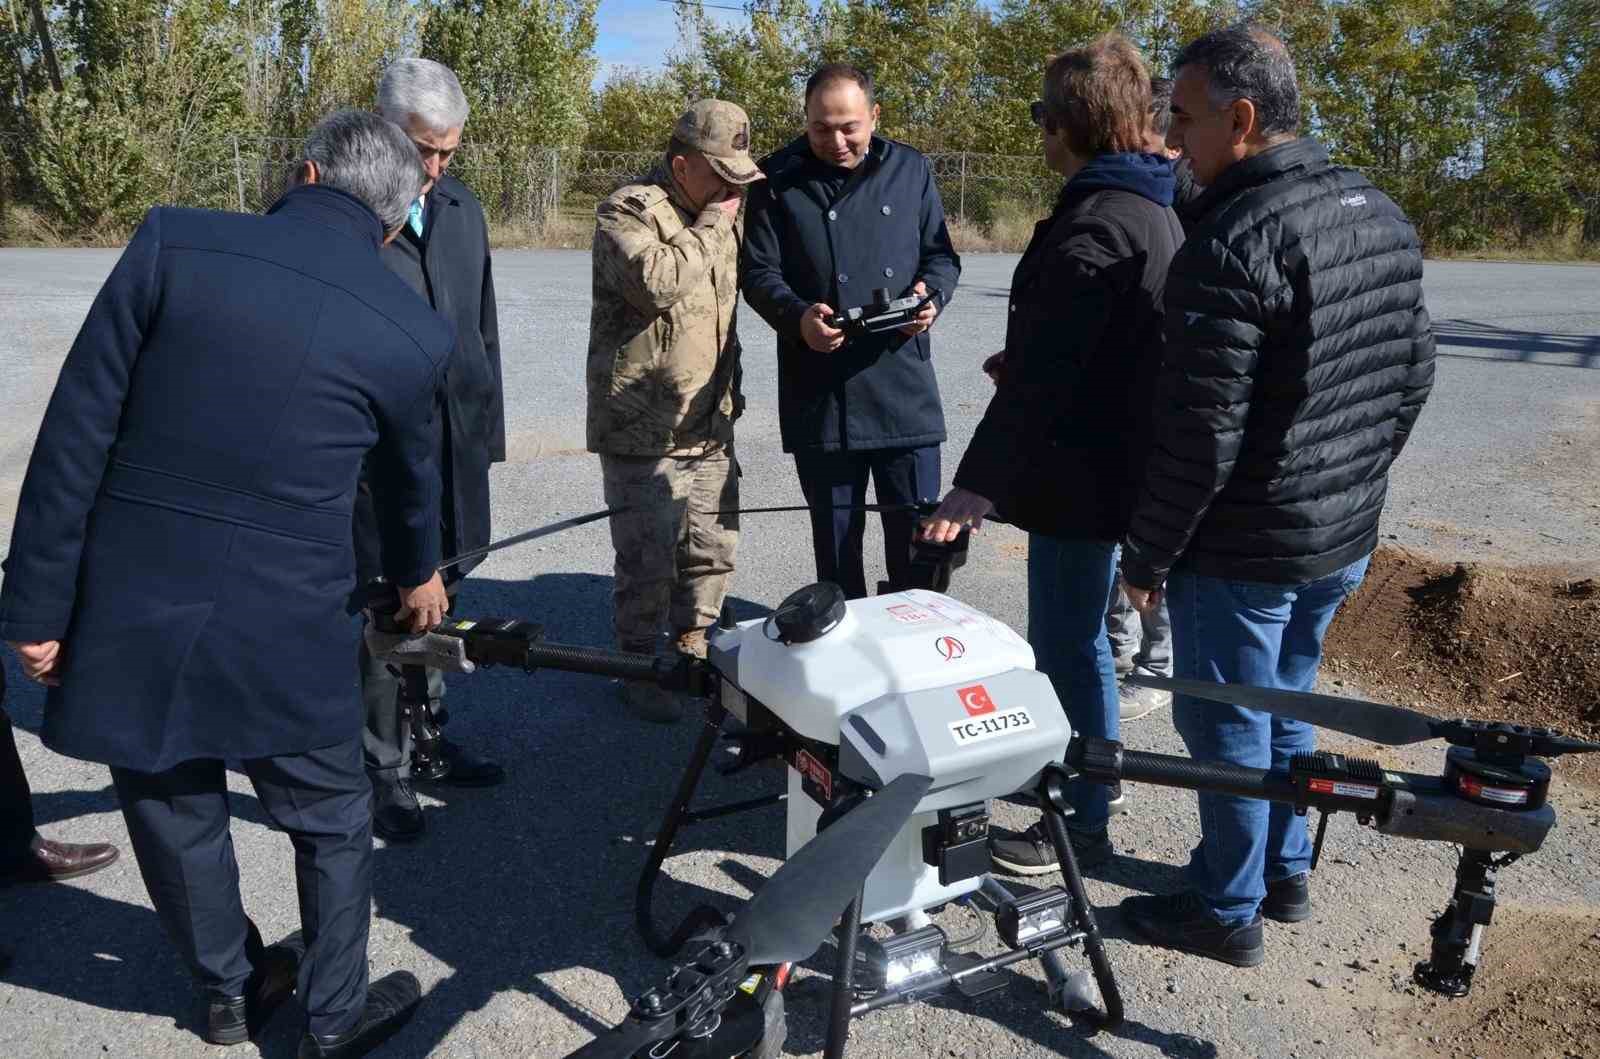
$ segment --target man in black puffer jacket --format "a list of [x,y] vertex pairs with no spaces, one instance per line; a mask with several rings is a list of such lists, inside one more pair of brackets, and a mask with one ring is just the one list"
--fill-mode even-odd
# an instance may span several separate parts
[[[1183,149],[1206,193],[1197,204],[1201,219],[1173,261],[1166,287],[1166,344],[1151,454],[1123,551],[1123,577],[1130,599],[1143,610],[1156,603],[1165,584],[1172,621],[1176,677],[1309,691],[1315,681],[1324,634],[1339,604],[1359,584],[1377,539],[1389,468],[1408,437],[1432,384],[1434,344],[1421,289],[1422,255],[1416,232],[1397,207],[1356,171],[1330,165],[1321,145],[1298,136],[1298,95],[1292,62],[1282,43],[1258,28],[1240,26],[1211,33],[1186,47],[1177,60],[1170,143]],[[1262,916],[1295,923],[1311,914],[1306,878],[1311,850],[1304,823],[1289,807],[1218,795],[1200,795],[1201,839],[1190,865],[1191,893],[1127,899],[1122,909],[1131,926],[1154,942],[1245,966],[1262,962]],[[1314,730],[1305,724],[1177,696],[1173,718],[1193,757],[1255,767],[1285,767],[1293,754],[1314,748]]]

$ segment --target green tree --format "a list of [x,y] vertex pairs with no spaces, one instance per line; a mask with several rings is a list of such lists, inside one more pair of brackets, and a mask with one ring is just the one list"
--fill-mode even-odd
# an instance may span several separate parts
[[662,147],[673,124],[691,102],[677,79],[665,73],[645,73],[637,71],[623,71],[611,76],[595,94],[592,110],[587,122],[586,149],[596,151],[647,151]]
[[779,148],[801,132],[804,120],[803,84],[817,61],[818,21],[828,16],[814,14],[805,0],[778,0],[770,4],[748,7],[749,24],[739,27],[723,27],[710,20],[698,4],[683,6],[678,17],[685,37],[695,43],[695,52],[670,56],[667,74],[677,89],[679,103],[686,104],[700,98],[715,97],[740,104],[751,120],[753,149],[759,154]]

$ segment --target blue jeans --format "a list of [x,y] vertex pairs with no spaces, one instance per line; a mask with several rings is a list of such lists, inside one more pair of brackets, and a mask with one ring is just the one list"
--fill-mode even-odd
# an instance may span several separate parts
[[[1290,585],[1228,580],[1177,572],[1168,579],[1167,593],[1174,637],[1174,677],[1304,691],[1313,689],[1322,653],[1322,640],[1339,605],[1362,581],[1369,561],[1365,558],[1308,584]],[[1309,870],[1311,847],[1304,821],[1288,805],[1203,793],[1198,795],[1201,837],[1188,867],[1191,882],[1221,922],[1237,926],[1254,920],[1268,884]],[[1257,768],[1286,768],[1293,754],[1314,750],[1316,732],[1310,725],[1256,711],[1176,694],[1173,705],[1174,724],[1193,758]]]
[[[1106,601],[1115,576],[1115,541],[1067,540],[1033,532],[1029,537],[1028,572],[1029,617],[1027,638],[1035,653],[1037,669],[1050,679],[1074,732],[1089,737],[1119,739],[1119,708],[1113,658],[1105,626]],[[1109,787],[1078,781],[1067,786],[1074,814],[1069,823],[1076,829],[1104,828],[1109,816]]]

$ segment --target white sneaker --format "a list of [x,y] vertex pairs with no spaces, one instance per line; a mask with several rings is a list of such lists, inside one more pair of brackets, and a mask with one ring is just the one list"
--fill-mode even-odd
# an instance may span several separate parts
[[[1140,719],[1157,710],[1171,705],[1172,695],[1170,691],[1130,684],[1119,680],[1118,691],[1120,721],[1125,722]],[[1138,671],[1145,673],[1151,672],[1140,667]]]

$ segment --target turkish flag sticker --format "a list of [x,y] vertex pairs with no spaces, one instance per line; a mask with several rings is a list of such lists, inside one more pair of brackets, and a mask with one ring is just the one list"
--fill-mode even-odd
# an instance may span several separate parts
[[969,716],[979,716],[996,712],[996,707],[985,687],[981,684],[958,689],[958,697]]

